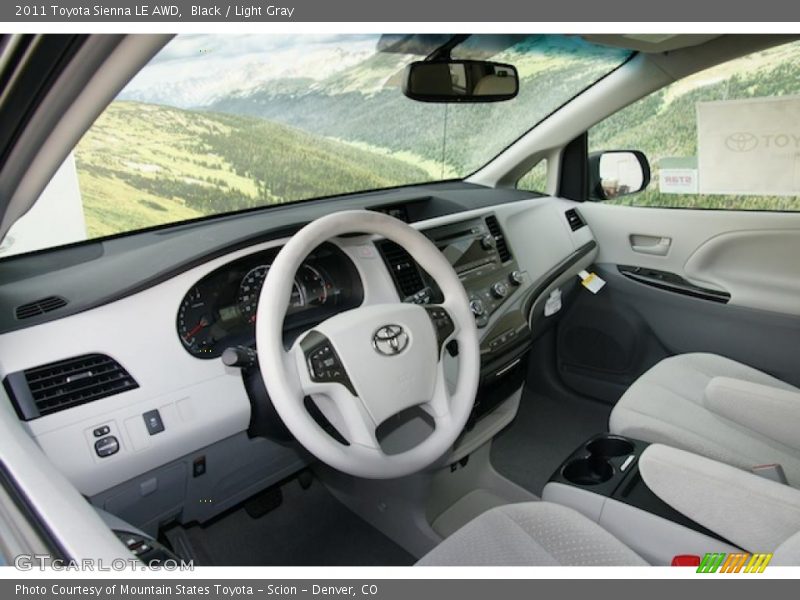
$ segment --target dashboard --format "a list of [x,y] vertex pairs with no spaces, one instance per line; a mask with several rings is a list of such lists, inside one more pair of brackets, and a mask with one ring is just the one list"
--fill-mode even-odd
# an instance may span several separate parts
[[[575,278],[576,269],[586,268],[597,252],[582,250],[594,242],[589,227],[573,229],[566,213],[576,205],[565,200],[450,182],[306,203],[156,230],[2,261],[0,272],[0,344],[0,371],[8,397],[34,384],[34,376],[72,360],[81,375],[89,369],[102,389],[93,400],[84,395],[85,379],[73,379],[66,391],[77,398],[73,405],[45,405],[25,417],[14,403],[23,428],[55,465],[91,502],[147,530],[167,518],[204,522],[251,494],[307,465],[309,458],[303,450],[260,434],[252,428],[258,418],[276,421],[277,417],[257,412],[266,405],[252,399],[265,393],[260,373],[226,365],[219,357],[228,347],[254,346],[254,315],[261,286],[279,250],[302,225],[334,210],[365,208],[393,214],[421,230],[451,259],[469,295],[481,339],[482,377],[501,386],[526,365],[522,353],[532,313],[539,315],[550,288]],[[333,315],[366,304],[403,301],[436,302],[437,286],[403,253],[373,236],[354,235],[337,238],[316,248],[298,270],[284,327],[287,346],[302,332]],[[20,305],[51,296],[62,297],[67,304],[24,319],[15,316]],[[511,389],[485,393],[485,398],[506,398],[518,388]],[[482,436],[481,427],[495,418],[478,421],[468,435]],[[104,369],[111,369],[121,380],[106,381]],[[513,411],[503,409],[503,419],[513,418]],[[197,501],[213,496],[214,503]]]
[[[255,342],[255,322],[260,293],[272,262],[279,249],[274,248],[246,256],[216,269],[199,280],[191,287],[180,302],[176,320],[178,338],[187,352],[197,358],[210,359],[219,357],[227,347],[253,346]],[[317,249],[303,262],[296,275],[284,328],[289,341],[298,333],[328,318],[338,312],[353,308],[362,303],[363,290],[359,276],[351,260],[333,244],[324,244]]]

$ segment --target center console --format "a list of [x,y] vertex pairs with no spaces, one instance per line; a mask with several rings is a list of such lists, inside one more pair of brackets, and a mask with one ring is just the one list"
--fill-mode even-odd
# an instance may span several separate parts
[[[528,289],[531,283],[529,275],[521,269],[497,218],[493,213],[422,231],[439,249],[452,265],[467,292],[472,312],[481,337],[481,383],[469,427],[523,385],[525,372],[525,355],[531,346],[531,334],[524,309]],[[441,294],[435,283],[400,246],[388,240],[381,240],[376,244],[392,276],[399,295],[404,301],[425,304],[441,302]]]
[[740,550],[728,541],[685,516],[660,499],[646,484],[639,471],[639,459],[649,444],[639,440],[608,434],[600,434],[591,438],[575,449],[555,471],[543,491],[542,499],[572,507],[598,523],[636,551],[652,564],[668,565],[674,556],[685,554],[703,555],[708,552],[735,552]]
[[[520,354],[519,347],[529,345],[530,331],[522,307],[523,288],[530,284],[528,275],[520,269],[496,216],[491,214],[422,231],[441,251],[456,271],[467,293],[477,327],[483,331],[481,347],[483,375],[500,370]],[[399,294],[404,301],[422,304],[436,303],[442,299],[435,283],[416,263],[405,250],[389,240],[381,240],[377,245],[392,276]]]

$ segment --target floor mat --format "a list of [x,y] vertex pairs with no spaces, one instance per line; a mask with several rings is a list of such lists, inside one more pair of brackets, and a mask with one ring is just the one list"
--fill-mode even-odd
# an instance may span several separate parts
[[183,528],[183,535],[191,544],[200,563],[216,566],[406,566],[416,562],[413,557],[378,531],[359,518],[339,502],[316,480],[307,491],[302,489],[295,479],[283,486],[283,502],[281,506],[257,519],[251,518],[243,508],[228,513],[206,525]]
[[498,472],[535,494],[541,496],[542,489],[554,471],[579,444],[593,435],[607,430],[608,418],[612,407],[591,400],[561,395],[556,399],[525,388],[516,420],[494,440],[491,455],[492,463]]

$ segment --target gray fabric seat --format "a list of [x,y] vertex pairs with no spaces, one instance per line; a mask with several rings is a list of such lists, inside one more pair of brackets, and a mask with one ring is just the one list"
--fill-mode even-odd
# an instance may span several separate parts
[[[573,509],[549,502],[528,502],[497,507],[478,516],[449,537],[418,561],[417,566],[644,566],[648,564],[643,559],[606,530]],[[776,547],[771,565],[800,566],[800,531]]]
[[800,451],[709,410],[703,401],[706,388],[714,377],[727,377],[789,391],[800,392],[797,388],[753,368],[718,355],[703,353],[675,355],[661,361],[641,376],[624,394],[611,413],[608,429],[613,433],[651,442],[662,443],[683,449],[748,470],[757,465],[775,463],[781,464],[791,485],[800,487]]
[[570,508],[547,502],[531,502],[502,506],[489,510],[465,525],[416,563],[421,566],[639,566],[648,564],[628,547],[594,522]]

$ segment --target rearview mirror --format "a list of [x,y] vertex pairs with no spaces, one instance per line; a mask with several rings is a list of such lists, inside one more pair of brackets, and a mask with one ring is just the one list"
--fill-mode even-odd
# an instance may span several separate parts
[[608,200],[636,193],[645,189],[650,182],[651,175],[649,161],[642,152],[634,150],[615,150],[589,154],[589,176],[590,184],[589,197],[594,200]]
[[453,103],[464,102],[497,102],[514,98],[518,92],[518,75],[514,66],[484,61],[464,60],[437,60],[435,61],[419,61],[409,64],[405,70],[402,91],[409,98],[420,101]]

